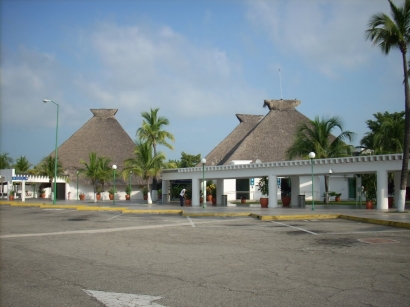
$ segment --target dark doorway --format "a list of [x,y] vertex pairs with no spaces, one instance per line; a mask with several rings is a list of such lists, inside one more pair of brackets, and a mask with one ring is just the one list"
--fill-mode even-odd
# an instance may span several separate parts
[[249,199],[249,179],[247,178],[245,179],[236,179],[236,199],[241,199],[244,197],[245,199]]

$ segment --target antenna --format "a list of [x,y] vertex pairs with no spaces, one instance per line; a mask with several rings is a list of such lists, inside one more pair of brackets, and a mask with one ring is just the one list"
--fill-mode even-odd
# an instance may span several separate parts
[[281,101],[283,99],[282,90],[281,75],[281,71],[279,68],[279,73],[280,85],[281,97]]

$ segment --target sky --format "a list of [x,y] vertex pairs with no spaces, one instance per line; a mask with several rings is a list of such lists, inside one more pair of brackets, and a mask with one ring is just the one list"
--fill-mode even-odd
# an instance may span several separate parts
[[[102,0],[98,1],[86,0],[1,0],[0,4],[1,76],[0,154],[8,153],[14,160],[23,155],[34,165],[55,150],[57,106],[42,99],[49,99],[59,104],[58,141],[59,146],[92,117],[90,109],[107,108],[119,109],[115,117],[132,139],[142,123],[141,112],[149,112],[151,108],[159,108],[159,115],[167,118],[171,124],[165,128],[175,136],[174,151],[159,146],[168,159],[180,159],[182,153],[206,156],[240,123],[234,114],[267,115],[268,109],[262,106],[265,99],[297,99],[302,102],[296,109],[309,118],[339,116],[345,130],[356,132],[356,137],[351,145],[358,145],[368,129],[366,123],[377,112],[399,112],[404,110],[404,98],[402,62],[399,50],[393,49],[388,56],[366,39],[365,33],[371,15],[382,12],[390,14],[388,0],[248,0]],[[402,5],[402,0],[395,0],[396,5]]]

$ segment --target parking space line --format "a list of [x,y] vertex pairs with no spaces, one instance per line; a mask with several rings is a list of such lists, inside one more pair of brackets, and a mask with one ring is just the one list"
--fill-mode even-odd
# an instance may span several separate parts
[[383,230],[381,231],[364,231],[350,232],[332,233],[324,233],[327,235],[339,235],[352,234],[356,234],[373,233],[371,234],[380,233],[396,233],[409,232],[405,230]]
[[314,235],[318,235],[318,233],[312,232],[305,229],[293,226],[278,222],[272,221],[270,222],[278,224],[285,226],[292,228],[293,228],[309,233]]
[[123,213],[119,214],[110,218],[109,218],[105,221],[108,221],[118,217],[122,215],[122,214]]
[[188,215],[187,218],[189,221],[192,227],[196,227],[194,223]]

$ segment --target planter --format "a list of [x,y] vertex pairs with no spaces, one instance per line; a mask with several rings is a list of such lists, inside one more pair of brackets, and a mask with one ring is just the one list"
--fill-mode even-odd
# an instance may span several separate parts
[[96,198],[98,202],[101,198],[101,194],[97,194],[96,197]]
[[40,196],[41,198],[45,198],[45,196],[46,198],[45,193],[44,193],[40,194]]
[[202,197],[200,197],[200,204],[202,204],[204,200],[204,198]]
[[241,203],[245,204],[246,203],[246,199],[241,199]]
[[388,208],[393,208],[394,202],[394,198],[392,197],[388,197]]
[[192,202],[190,199],[186,199],[185,202],[185,206],[191,206]]
[[126,200],[129,201],[130,201],[130,195],[126,194],[125,197]]
[[212,202],[212,195],[207,195],[207,200],[208,202]]
[[109,194],[109,198],[110,200],[114,200],[114,194]]
[[145,200],[149,199],[148,198],[148,195],[144,195],[143,198]]
[[366,209],[373,209],[373,201],[371,200],[366,200],[365,206],[366,204]]
[[10,201],[14,200],[14,195],[9,195],[9,199]]
[[341,200],[340,196],[335,196],[335,200],[336,202],[340,202],[340,198]]
[[216,197],[212,197],[212,206],[216,206]]
[[282,196],[281,198],[282,202],[282,206],[285,207],[290,207],[291,197],[289,196]]
[[268,198],[260,198],[261,209],[262,208],[268,208],[268,204],[269,200]]
[[80,194],[79,196],[80,200],[84,200],[85,199],[85,195],[84,194]]

